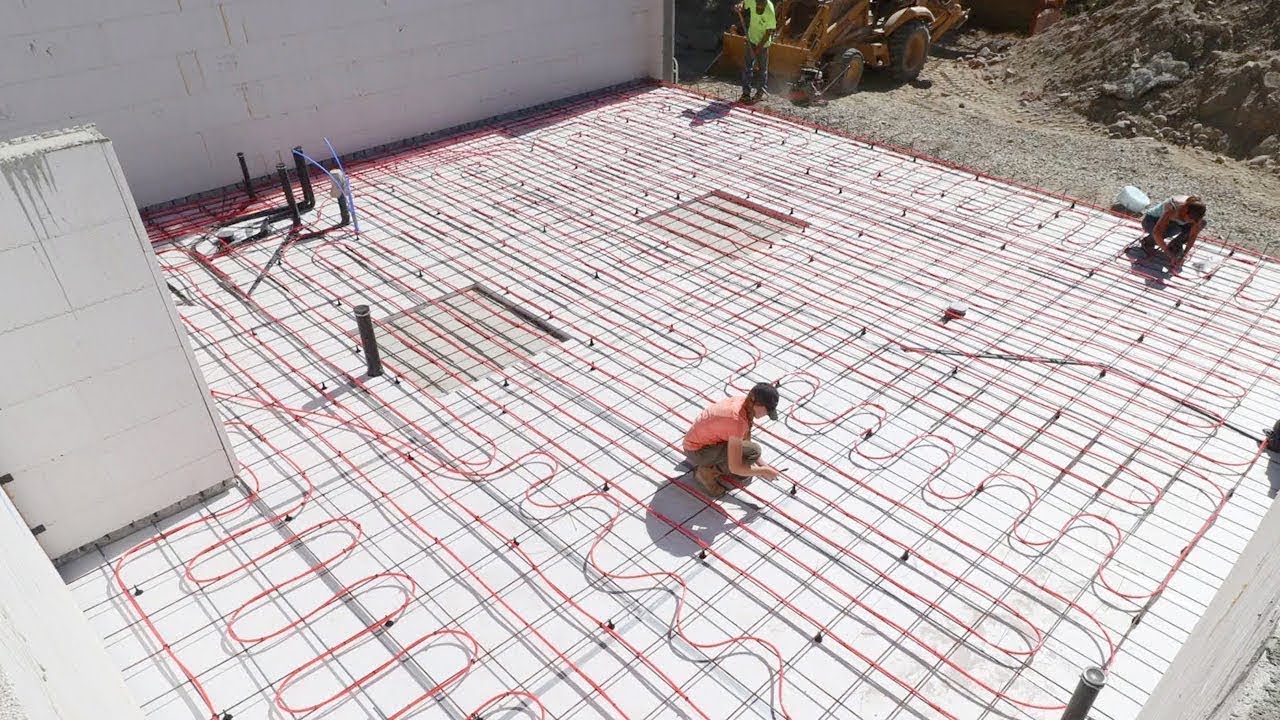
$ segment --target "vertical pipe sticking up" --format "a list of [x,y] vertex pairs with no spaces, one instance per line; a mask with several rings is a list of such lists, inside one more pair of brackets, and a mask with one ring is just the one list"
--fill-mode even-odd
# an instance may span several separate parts
[[283,162],[277,164],[277,171],[280,182],[287,201],[292,219],[293,225],[297,226],[301,224],[301,220],[299,210],[288,176],[288,172]]
[[359,305],[354,308],[354,312],[361,340],[362,348],[366,358],[368,376],[373,377],[382,375],[382,368],[372,322],[368,305]]
[[1062,720],[1086,720],[1090,710],[1098,694],[1105,685],[1106,675],[1100,667],[1088,667],[1081,675],[1077,687],[1065,709]]
[[294,146],[293,153],[295,169],[303,196],[300,210],[305,212],[311,210],[315,204],[309,169],[306,164],[306,160],[301,146]]
[[347,226],[350,222],[350,214],[345,195],[340,195],[338,198],[338,206],[340,213],[340,226]]
[[250,199],[256,198],[256,195],[252,187],[250,176],[245,156],[243,152],[238,152],[237,156],[242,175],[244,188]]

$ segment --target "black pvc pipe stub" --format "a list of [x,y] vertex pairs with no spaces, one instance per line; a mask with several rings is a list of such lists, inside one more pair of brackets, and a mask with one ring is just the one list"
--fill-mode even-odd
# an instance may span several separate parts
[[30,529],[34,537],[46,532],[46,527],[42,524],[40,524]]
[[8,484],[14,481],[14,478],[12,474],[5,474],[0,477],[0,486]]
[[381,364],[378,348],[368,305],[359,305],[355,307],[354,312],[361,340],[361,346],[365,354],[367,366],[367,372],[370,377],[381,376],[383,371]]
[[297,226],[301,224],[301,220],[299,208],[288,176],[288,171],[283,163],[277,163],[277,173],[282,190],[286,198],[289,211],[293,225]]
[[1280,452],[1280,420],[1278,420],[1269,434],[1267,446],[1267,449],[1274,452]]
[[1106,685],[1106,675],[1104,669],[1097,667],[1088,667],[1081,675],[1077,686],[1062,715],[1062,720],[1086,720],[1097,696]]
[[238,152],[237,156],[242,175],[244,190],[251,199],[257,197],[253,189],[249,172],[245,156],[243,152]]

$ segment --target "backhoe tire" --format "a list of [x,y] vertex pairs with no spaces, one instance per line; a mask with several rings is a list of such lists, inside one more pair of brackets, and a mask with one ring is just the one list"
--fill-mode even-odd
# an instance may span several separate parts
[[904,24],[894,31],[889,39],[890,59],[890,68],[892,76],[898,81],[907,82],[915,80],[922,71],[928,56],[931,40],[927,24],[921,20],[913,20]]
[[855,93],[862,78],[864,67],[864,58],[860,51],[855,48],[850,48],[844,52],[840,58],[831,63],[830,67],[831,77],[827,79],[828,87],[837,95],[841,96]]

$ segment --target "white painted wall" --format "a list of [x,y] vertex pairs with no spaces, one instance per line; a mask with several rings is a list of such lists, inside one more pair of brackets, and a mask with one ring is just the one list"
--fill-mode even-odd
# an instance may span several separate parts
[[[1238,683],[1243,680],[1262,652],[1264,642],[1280,622],[1280,502],[1273,502],[1206,610],[1157,684],[1136,720],[1225,720],[1232,708],[1226,701]],[[1251,473],[1267,466],[1272,454],[1264,452]],[[1267,482],[1259,477],[1254,482]]]
[[137,703],[65,585],[5,494],[0,492],[0,603],[0,720],[142,720],[143,715]]
[[642,77],[662,77],[663,0],[177,0],[9,0],[0,3],[0,138],[93,122],[112,140],[140,206],[239,181],[236,151],[245,151],[255,176],[273,170],[281,152],[301,143],[314,157],[322,153],[326,135],[344,152],[355,151]]
[[234,474],[229,442],[218,419],[110,143],[91,127],[6,142],[0,142],[0,369],[0,475],[12,474],[14,481],[4,486],[30,527],[45,526],[37,541],[54,558],[230,479]]

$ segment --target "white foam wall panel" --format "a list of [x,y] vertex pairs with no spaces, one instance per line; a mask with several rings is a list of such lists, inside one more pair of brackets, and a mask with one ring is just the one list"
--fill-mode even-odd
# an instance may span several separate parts
[[142,712],[70,592],[31,535],[7,496],[0,492],[0,576],[0,697],[0,717],[4,720],[96,720],[101,717],[116,720],[142,720]]
[[661,75],[662,0],[560,0],[551,3],[510,0],[411,2],[404,0],[243,0],[219,3],[197,0],[133,0],[106,4],[79,2],[7,4],[0,9],[0,137],[51,130],[73,123],[94,123],[112,139],[139,204],[145,205],[239,181],[235,152],[245,151],[254,175],[266,174],[297,143],[320,155],[327,135],[345,152],[385,143],[633,79]]
[[234,477],[234,463],[166,287],[109,142],[91,127],[0,144],[0,214],[6,224],[0,251],[0,364],[6,375],[0,394],[0,474],[11,474],[15,480],[6,487],[29,527],[45,526],[38,542],[55,558]]

